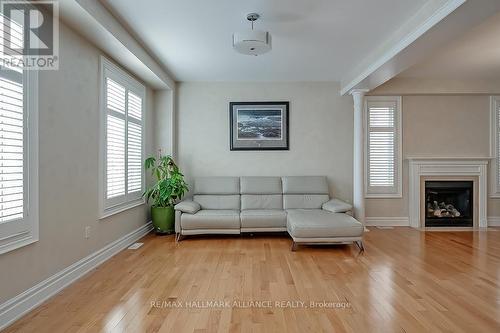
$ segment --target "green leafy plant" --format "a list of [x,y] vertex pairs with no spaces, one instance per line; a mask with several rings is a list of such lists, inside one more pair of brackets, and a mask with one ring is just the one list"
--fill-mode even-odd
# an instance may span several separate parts
[[177,201],[181,199],[188,190],[188,185],[184,180],[184,176],[179,170],[173,159],[170,155],[163,156],[160,154],[159,158],[150,157],[145,160],[145,166],[146,170],[151,169],[152,175],[156,180],[156,183],[146,189],[143,195],[148,203],[152,199],[152,207],[169,207],[174,205]]

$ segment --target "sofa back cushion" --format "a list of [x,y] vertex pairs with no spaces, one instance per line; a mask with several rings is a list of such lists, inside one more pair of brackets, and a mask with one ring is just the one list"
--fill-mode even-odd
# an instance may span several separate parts
[[241,199],[241,210],[262,209],[283,209],[282,182],[280,177],[240,177]]
[[262,209],[283,209],[283,197],[280,193],[279,195],[241,195],[241,210]]
[[322,204],[329,200],[329,193],[327,179],[323,176],[291,176],[287,177],[282,177],[283,191],[284,196],[283,197],[284,209],[321,209]]
[[202,209],[225,209],[229,210],[272,209],[321,209],[322,204],[329,200],[329,193],[327,179],[323,176],[288,176],[286,177],[201,177],[195,179],[194,184],[194,193],[193,200],[199,203]]
[[235,195],[240,193],[240,181],[239,177],[199,177],[194,179],[194,196],[199,194],[204,195]]
[[240,210],[240,181],[239,177],[197,177],[194,182],[194,193],[193,200],[199,203],[202,209],[234,210]]
[[240,210],[240,194],[236,195],[194,195],[193,198],[194,201],[200,204],[202,210],[207,210],[205,209],[228,210]]
[[325,176],[288,176],[282,177],[283,189],[283,194],[329,194],[328,184]]

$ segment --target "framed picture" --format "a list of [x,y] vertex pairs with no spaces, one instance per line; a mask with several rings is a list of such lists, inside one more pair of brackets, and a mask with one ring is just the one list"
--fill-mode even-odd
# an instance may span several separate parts
[[229,107],[230,111],[230,150],[289,150],[289,102],[231,102]]

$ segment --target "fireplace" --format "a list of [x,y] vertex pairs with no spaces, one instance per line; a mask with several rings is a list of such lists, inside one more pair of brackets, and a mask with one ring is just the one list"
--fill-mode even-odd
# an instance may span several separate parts
[[474,181],[425,181],[425,227],[473,227],[473,203]]
[[487,212],[488,191],[487,193],[489,158],[466,157],[443,157],[439,158],[433,157],[408,157],[409,163],[409,223],[411,227],[418,228],[424,228],[426,225],[426,193],[425,186],[427,181],[471,181],[473,184],[473,196],[471,202],[471,216],[473,221],[472,228],[484,228],[488,227]]

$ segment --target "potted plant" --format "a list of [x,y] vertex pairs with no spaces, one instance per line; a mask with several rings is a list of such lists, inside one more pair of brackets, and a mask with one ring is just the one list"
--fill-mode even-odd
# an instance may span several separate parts
[[184,177],[170,155],[162,156],[160,151],[159,158],[150,157],[145,160],[145,166],[146,170],[151,169],[152,175],[156,181],[153,185],[146,189],[143,195],[148,203],[152,199],[151,213],[154,230],[159,234],[169,234],[174,232],[175,226],[175,215],[174,206],[188,190],[187,184],[184,180]]

